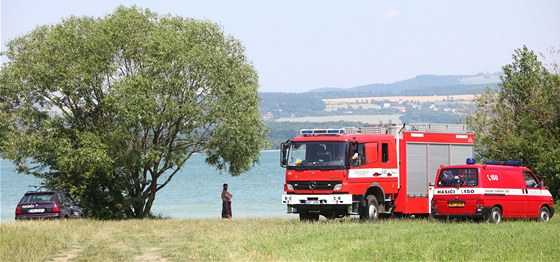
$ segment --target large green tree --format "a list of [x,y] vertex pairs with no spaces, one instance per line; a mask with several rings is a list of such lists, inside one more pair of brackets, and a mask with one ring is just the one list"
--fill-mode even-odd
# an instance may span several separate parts
[[149,216],[157,192],[166,186],[194,153],[206,153],[206,162],[233,175],[238,175],[250,169],[258,160],[259,153],[266,143],[266,129],[258,114],[258,78],[255,70],[244,54],[244,48],[238,40],[225,34],[220,26],[215,23],[167,15],[162,16],[145,9],[134,7],[120,7],[104,18],[70,17],[55,25],[39,27],[27,34],[10,41],[4,54],[9,60],[2,65],[0,76],[0,107],[1,150],[4,157],[13,160],[19,172],[34,175],[43,179],[45,189],[67,189],[79,199],[90,216],[101,218],[141,218]]
[[525,165],[533,169],[540,178],[544,179],[556,200],[560,195],[560,76],[556,70],[558,66],[554,65],[548,67],[544,66],[533,52],[525,46],[514,51],[513,58],[513,63],[503,67],[503,75],[498,90],[490,90],[477,98],[477,113],[468,119],[477,136],[476,147],[478,152],[483,159],[498,160],[522,160]]

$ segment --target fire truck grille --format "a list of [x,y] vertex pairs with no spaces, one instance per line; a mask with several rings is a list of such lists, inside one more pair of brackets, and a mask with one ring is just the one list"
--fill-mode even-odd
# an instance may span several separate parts
[[289,183],[293,186],[294,190],[333,190],[336,184],[342,184],[342,182],[340,181],[297,181],[299,182],[295,182]]

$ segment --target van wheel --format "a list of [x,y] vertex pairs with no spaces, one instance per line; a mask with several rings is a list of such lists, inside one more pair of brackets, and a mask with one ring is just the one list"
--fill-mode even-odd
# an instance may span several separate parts
[[548,222],[550,219],[550,212],[548,208],[546,207],[541,207],[540,212],[539,210],[539,215],[537,219],[540,222]]
[[379,211],[378,202],[375,196],[373,195],[369,195],[366,200],[367,202],[367,206],[362,210],[362,214],[359,215],[363,219],[373,222],[377,221],[379,217]]
[[489,222],[497,224],[501,222],[502,218],[502,213],[500,208],[498,207],[493,207],[489,215],[486,220],[488,222]]

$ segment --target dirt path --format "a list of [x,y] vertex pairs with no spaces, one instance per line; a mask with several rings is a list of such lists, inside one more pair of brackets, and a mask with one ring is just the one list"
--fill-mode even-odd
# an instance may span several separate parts
[[158,252],[161,248],[154,247],[150,247],[145,249],[143,254],[138,256],[134,257],[133,261],[154,261],[163,262],[167,261],[166,259],[157,254]]
[[82,248],[83,247],[77,246],[73,246],[66,252],[56,257],[51,261],[56,262],[66,262],[71,260],[77,257],[80,252],[81,252]]
[[[151,248],[146,248],[142,254],[133,258],[133,261],[147,261],[166,262],[167,260],[159,255],[158,252],[161,248],[153,247],[149,247]],[[66,252],[56,257],[51,260],[53,262],[66,262],[70,261],[78,256],[78,254],[82,251],[82,247],[78,246],[73,246]]]

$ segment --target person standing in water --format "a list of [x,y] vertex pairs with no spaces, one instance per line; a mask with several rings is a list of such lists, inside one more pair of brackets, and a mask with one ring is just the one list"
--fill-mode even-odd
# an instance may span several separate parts
[[232,217],[231,201],[232,195],[229,191],[228,193],[228,184],[223,184],[223,189],[221,194],[222,202],[223,200],[222,209],[222,218],[227,218],[231,219]]

